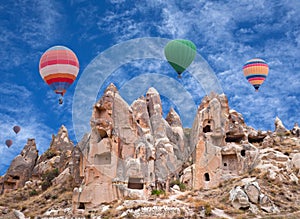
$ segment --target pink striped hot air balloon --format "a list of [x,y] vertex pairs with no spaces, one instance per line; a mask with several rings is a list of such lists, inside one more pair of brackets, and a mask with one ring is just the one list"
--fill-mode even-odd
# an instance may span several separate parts
[[255,91],[259,91],[258,90],[261,85],[265,80],[268,75],[269,68],[267,63],[263,60],[259,58],[249,59],[244,65],[243,68],[244,75],[248,81],[255,89]]
[[[41,76],[46,83],[53,89],[56,94],[64,95],[66,91],[74,81],[78,75],[79,69],[79,63],[77,57],[73,51],[68,48],[64,46],[55,46],[48,49],[41,57],[39,64],[39,71]],[[62,104],[62,98],[60,98],[58,103]]]

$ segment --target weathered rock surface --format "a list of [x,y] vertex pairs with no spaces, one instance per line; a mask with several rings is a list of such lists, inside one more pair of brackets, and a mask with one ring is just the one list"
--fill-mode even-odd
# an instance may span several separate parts
[[47,172],[52,171],[52,170],[57,168],[58,172],[62,172],[67,167],[66,165],[69,161],[72,155],[72,152],[74,148],[73,144],[69,138],[67,128],[66,130],[65,126],[61,126],[56,136],[52,134],[52,141],[48,150],[38,158],[37,164],[35,166],[33,171],[33,175],[35,178],[39,178],[44,174]]
[[275,132],[278,133],[284,134],[285,133],[288,131],[283,124],[281,120],[277,117],[276,116],[275,123]]
[[233,207],[237,209],[248,209],[250,206],[249,198],[248,197],[244,190],[239,186],[237,186],[237,187],[231,190],[230,193],[230,200]]
[[300,128],[298,124],[299,123],[295,123],[293,128],[292,128],[291,132],[294,136],[295,134],[297,138],[298,137],[300,136]]
[[260,188],[257,182],[251,182],[253,183],[249,183],[245,185],[244,190],[247,195],[249,199],[252,203],[257,204],[259,202],[260,198],[260,192],[261,194]]
[[[162,118],[162,109],[160,95],[154,88],[150,88],[146,94],[146,97],[142,97],[135,101],[129,106],[122,98],[115,87],[112,83],[106,90],[102,98],[95,104],[91,120],[91,127],[92,131],[88,140],[85,138],[79,145],[86,160],[82,162],[82,168],[84,171],[84,180],[80,188],[74,191],[73,201],[75,210],[81,205],[90,208],[99,204],[126,197],[131,198],[140,198],[144,199],[150,195],[151,188],[163,186],[169,181],[169,178],[178,174],[183,163],[188,158],[188,151],[184,144],[186,140],[180,119],[175,110],[171,109],[166,119]],[[98,197],[93,196],[95,189],[99,190],[103,195]]]
[[[10,177],[0,177],[1,191],[8,191],[11,182],[16,184],[17,176],[24,178],[24,186],[19,194],[16,190],[10,197],[8,192],[0,198],[0,205],[6,206],[6,200],[21,200],[17,209],[21,209],[25,215],[30,214],[28,203],[35,205],[39,196],[41,200],[37,205],[43,209],[44,218],[53,217],[57,218],[90,216],[94,218],[101,217],[134,216],[144,218],[162,216],[169,218],[180,216],[185,217],[204,217],[214,215],[218,217],[232,218],[217,208],[224,209],[226,213],[231,211],[243,214],[241,217],[247,218],[248,214],[262,215],[270,213],[300,211],[300,194],[298,187],[300,172],[300,139],[297,133],[300,129],[296,123],[292,130],[288,131],[279,119],[275,119],[275,132],[258,130],[246,125],[241,114],[229,108],[226,95],[211,94],[205,97],[199,107],[192,129],[183,128],[178,114],[172,107],[164,120],[160,95],[154,88],[150,88],[144,97],[140,97],[129,106],[120,96],[116,87],[111,84],[106,90],[103,96],[94,106],[90,123],[92,132],[85,134],[75,148],[69,137],[66,129],[63,125],[55,136],[53,135],[50,148],[38,158],[35,146],[25,148],[19,156],[15,158],[15,166],[23,165],[25,161],[34,160],[30,166],[29,179],[25,178],[20,171],[10,171]],[[8,218],[16,218],[10,208],[0,206],[0,217],[9,214]],[[232,186],[230,201],[226,198]],[[70,199],[73,189],[72,206]],[[31,201],[22,203],[26,198]],[[47,189],[44,184],[52,187]],[[234,208],[241,209],[237,212]]]
[[13,212],[15,216],[19,219],[25,219],[25,215],[21,212],[17,210],[14,210]]
[[204,188],[212,188],[218,186],[220,182],[242,174],[250,170],[259,162],[258,157],[259,151],[249,142],[253,142],[253,138],[260,138],[259,134],[255,132],[251,132],[251,128],[247,127],[244,122],[242,115],[233,110],[229,110],[228,101],[225,95],[220,95],[212,94],[205,97],[198,109],[192,130],[191,139],[191,145],[195,147],[193,158],[194,158],[193,162],[195,165],[195,171],[193,171],[193,188],[197,189]]
[[33,139],[28,139],[27,143],[19,155],[13,159],[10,166],[5,175],[1,178],[0,185],[0,194],[13,190],[20,188],[24,186],[26,181],[28,181],[32,175],[32,172],[37,160],[38,156],[38,151],[36,148],[35,140]]
[[255,181],[253,182],[249,182],[242,186],[238,186],[230,191],[230,200],[233,207],[237,209],[249,209],[254,213],[258,214],[258,207],[259,207],[263,210],[269,213],[276,213],[280,212],[279,210],[274,204],[268,196],[262,193],[259,184]]

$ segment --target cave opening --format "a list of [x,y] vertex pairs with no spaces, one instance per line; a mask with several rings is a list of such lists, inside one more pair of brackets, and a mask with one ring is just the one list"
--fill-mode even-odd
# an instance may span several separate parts
[[128,188],[132,189],[136,189],[140,190],[144,188],[143,179],[144,178],[132,178],[130,177],[128,181]]
[[210,181],[210,178],[209,173],[205,173],[204,176],[205,181]]

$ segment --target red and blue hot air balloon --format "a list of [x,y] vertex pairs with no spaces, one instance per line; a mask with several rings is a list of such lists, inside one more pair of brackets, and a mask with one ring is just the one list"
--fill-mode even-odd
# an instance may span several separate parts
[[[41,56],[39,64],[39,71],[41,76],[46,83],[53,89],[56,94],[64,95],[66,91],[74,81],[78,75],[79,69],[79,62],[77,57],[73,51],[68,48],[64,46],[55,46],[50,48]],[[59,103],[62,104],[62,98],[60,98]]]

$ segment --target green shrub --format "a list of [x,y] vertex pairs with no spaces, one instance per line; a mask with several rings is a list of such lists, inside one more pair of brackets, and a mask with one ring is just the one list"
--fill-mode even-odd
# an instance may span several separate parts
[[48,171],[44,174],[43,173],[42,180],[43,180],[42,183],[42,190],[44,191],[53,184],[51,183],[53,182],[51,182],[54,178],[58,176],[59,174],[58,168],[55,168],[55,169]]
[[34,189],[29,192],[29,196],[34,196],[38,194],[38,192]]
[[209,204],[205,204],[204,208],[205,206],[205,216],[211,216],[212,214],[212,210],[210,205]]
[[158,196],[166,193],[164,192],[166,191],[161,190],[157,190],[156,189],[152,190],[152,193],[150,194],[155,195],[157,195]]
[[183,182],[182,184],[179,180],[175,180],[170,182],[170,187],[173,187],[174,185],[178,185],[180,189],[180,191],[185,191],[186,190],[186,186]]

